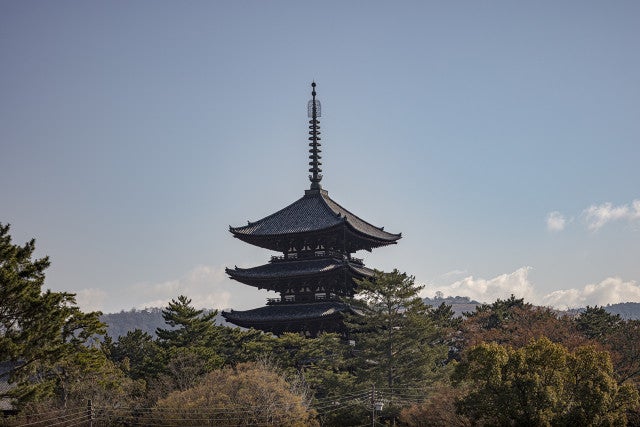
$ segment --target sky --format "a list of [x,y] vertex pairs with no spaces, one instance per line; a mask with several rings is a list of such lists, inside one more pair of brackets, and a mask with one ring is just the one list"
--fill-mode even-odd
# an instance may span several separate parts
[[37,256],[50,256],[46,288],[76,293],[81,309],[109,312],[162,306],[180,294],[188,295],[197,307],[247,309],[262,306],[272,294],[229,280],[223,268],[263,265],[275,253],[235,240],[227,229],[267,216],[300,198],[307,187],[307,104],[313,79],[322,105],[323,186],[334,200],[366,220],[404,237],[395,245],[355,254],[369,266],[388,271],[395,268],[415,276],[425,297],[441,292],[488,302],[514,294],[536,304],[561,308],[640,301],[640,30],[638,1],[398,1],[208,1],[116,0],[107,2],[2,0],[0,8],[0,223],[9,223],[15,244],[36,238]]

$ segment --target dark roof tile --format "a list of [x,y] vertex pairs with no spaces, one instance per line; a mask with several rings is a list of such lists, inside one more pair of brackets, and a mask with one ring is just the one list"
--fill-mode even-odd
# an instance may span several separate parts
[[317,258],[317,259],[282,261],[273,262],[263,265],[251,268],[243,268],[227,269],[227,273],[233,277],[257,279],[270,279],[282,277],[288,277],[305,276],[326,273],[337,270],[341,270],[347,266],[358,275],[368,277],[373,275],[373,270],[358,264],[351,262],[347,263],[333,258]]
[[321,303],[293,304],[287,304],[268,306],[258,308],[244,311],[226,311],[222,313],[223,317],[228,321],[242,326],[249,323],[288,321],[300,321],[323,318],[337,315],[337,314],[351,310],[349,305],[339,302],[319,302]]
[[264,236],[269,236],[319,231],[331,228],[345,222],[358,232],[377,240],[393,242],[401,238],[401,234],[392,234],[370,224],[349,211],[331,199],[325,190],[308,190],[302,198],[275,213],[255,222],[251,222],[246,226],[229,228],[232,233],[241,235]]

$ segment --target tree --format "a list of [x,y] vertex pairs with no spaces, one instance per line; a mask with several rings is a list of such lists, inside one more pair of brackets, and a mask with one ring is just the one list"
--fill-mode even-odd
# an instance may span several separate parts
[[475,317],[481,320],[478,325],[483,329],[488,330],[498,328],[513,318],[513,314],[516,309],[531,308],[531,304],[523,302],[525,300],[516,298],[512,294],[508,299],[504,300],[498,299],[492,304],[484,304],[477,306],[473,313],[466,313],[469,318]]
[[537,307],[513,298],[503,301],[499,300],[490,305],[484,305],[472,313],[468,314],[461,327],[463,347],[470,347],[485,342],[494,342],[519,348],[527,345],[531,340],[545,336],[554,342],[561,343],[570,349],[593,342],[579,332],[573,319],[566,315],[559,315],[556,311],[543,307]]
[[390,397],[390,402],[385,408],[383,416],[393,419],[397,418],[399,408],[396,396],[401,389],[420,387],[430,384],[439,376],[438,370],[447,360],[447,347],[443,342],[440,332],[430,315],[431,310],[417,294],[423,287],[416,285],[412,276],[394,270],[389,273],[376,271],[373,278],[357,282],[358,296],[350,301],[355,310],[362,314],[348,316],[346,323],[349,333],[355,341],[355,372],[360,382],[386,386]]
[[162,314],[165,321],[170,328],[166,329],[158,328],[156,332],[159,341],[165,348],[176,347],[204,347],[216,344],[219,334],[215,321],[218,312],[215,310],[207,314],[202,310],[198,310],[191,306],[192,300],[181,294],[177,300],[172,300]]
[[618,314],[614,315],[609,313],[602,307],[595,306],[593,307],[587,306],[584,312],[581,313],[576,319],[577,328],[587,337],[591,339],[596,339],[603,343],[606,343],[607,339],[620,329],[623,323],[623,321]]
[[21,246],[13,244],[9,231],[9,225],[0,225],[0,360],[15,362],[15,367],[11,373],[11,381],[17,386],[9,393],[21,404],[32,401],[56,398],[62,406],[67,404],[71,386],[89,372],[100,371],[106,360],[96,348],[96,336],[104,334],[105,325],[99,321],[99,312],[84,313],[77,307],[73,293],[43,291],[46,269],[50,264],[48,258],[34,259],[35,243],[34,239]]
[[448,384],[438,384],[431,392],[427,399],[421,403],[416,403],[406,407],[402,410],[399,417],[400,421],[411,427],[467,427],[472,425],[471,421],[466,417],[456,412],[456,403],[467,391],[461,387],[456,388]]
[[111,360],[119,364],[129,377],[135,380],[142,379],[146,381],[157,376],[162,370],[162,360],[163,358],[162,349],[153,339],[149,334],[139,329],[135,329],[122,336],[113,344],[110,339],[103,344]]
[[620,381],[625,381],[630,380],[640,387],[640,320],[626,320],[607,340],[607,347],[611,355],[615,371]]
[[613,369],[608,353],[596,350],[593,346],[579,347],[572,353],[565,347],[543,337],[522,348],[516,349],[494,343],[483,343],[469,349],[464,359],[456,368],[453,378],[456,383],[469,386],[471,391],[458,402],[458,409],[460,413],[481,423],[495,425],[615,425],[626,423],[626,410],[638,406],[638,391],[629,385],[618,385],[614,377]]
[[199,384],[190,389],[173,393],[158,402],[153,412],[146,421],[149,424],[161,423],[165,425],[214,425],[227,426],[250,425],[309,426],[317,425],[314,419],[314,413],[307,404],[305,394],[293,387],[280,375],[273,370],[263,365],[254,363],[241,363],[234,369],[226,368],[210,372]]
[[191,304],[191,300],[184,295],[180,295],[176,300],[172,300],[162,312],[163,317],[169,328],[165,329],[159,327],[156,331],[162,357],[162,374],[150,379],[148,398],[153,401],[175,390],[183,391],[193,387],[207,373],[222,366],[224,361],[217,350],[221,345],[221,328],[215,325],[216,310],[206,314],[201,310],[197,310]]

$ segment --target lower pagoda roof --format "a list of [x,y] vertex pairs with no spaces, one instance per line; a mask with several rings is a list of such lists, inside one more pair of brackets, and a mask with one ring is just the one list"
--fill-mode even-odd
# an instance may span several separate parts
[[[264,329],[270,330],[279,329],[278,324],[304,323],[312,321],[335,320],[343,313],[354,311],[348,304],[336,301],[324,302],[301,303],[266,306],[254,309],[243,311],[225,311],[221,314],[227,321],[242,327]],[[264,327],[269,325],[274,327]],[[297,328],[290,328],[293,330]]]
[[226,272],[231,278],[246,284],[263,287],[266,289],[276,289],[278,282],[284,281],[303,280],[306,278],[326,276],[344,272],[351,276],[359,279],[373,276],[374,271],[357,262],[348,260],[341,260],[333,258],[315,258],[311,259],[291,260],[289,261],[275,260],[267,264],[251,268],[242,268],[236,267],[233,269],[226,268]]

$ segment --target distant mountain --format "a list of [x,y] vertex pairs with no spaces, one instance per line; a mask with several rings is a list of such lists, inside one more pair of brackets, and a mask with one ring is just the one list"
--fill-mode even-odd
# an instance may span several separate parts
[[[164,321],[161,308],[149,308],[141,310],[133,309],[129,311],[122,311],[118,313],[103,314],[100,319],[108,325],[107,331],[108,335],[115,339],[136,329],[140,329],[155,338],[157,328],[166,328],[168,327]],[[451,306],[456,316],[460,317],[466,312],[473,312],[477,306],[482,304],[467,297],[456,296],[454,297],[444,297],[424,298],[425,304],[436,307],[444,303]],[[624,320],[640,319],[640,303],[628,302],[604,306],[605,310],[612,314],[619,314]],[[216,319],[216,324],[234,326],[228,324],[219,313]],[[566,311],[577,315],[584,309],[573,309]]]
[[433,298],[424,298],[423,300],[425,304],[431,306],[435,308],[439,306],[443,303],[450,306],[457,317],[461,317],[464,313],[469,312],[473,312],[477,306],[482,304],[478,301],[472,300],[468,297],[455,296],[455,297],[447,296],[449,297],[439,297],[437,296]]
[[[470,312],[474,311],[476,306],[483,304],[479,302],[466,297],[455,296],[457,297],[444,297],[424,298],[425,304],[436,307],[443,303],[450,305],[457,316],[461,316],[465,312]],[[640,303],[632,302],[610,304],[602,307],[608,312],[615,315],[618,314],[624,320],[640,320]],[[574,315],[579,315],[585,308],[576,308],[564,311],[564,313],[568,313]]]
[[626,303],[621,303],[604,306],[604,309],[608,312],[615,315],[616,314],[620,315],[621,318],[627,320],[640,320],[640,303],[632,302],[624,302]]
[[[139,329],[155,338],[157,328],[169,329],[162,316],[162,308],[147,308],[142,310],[133,309],[129,311],[122,311],[118,313],[103,314],[100,318],[101,321],[107,324],[107,334],[115,340],[133,330]],[[227,324],[220,314],[216,318],[216,324],[223,325]],[[205,310],[206,314],[213,310]]]

